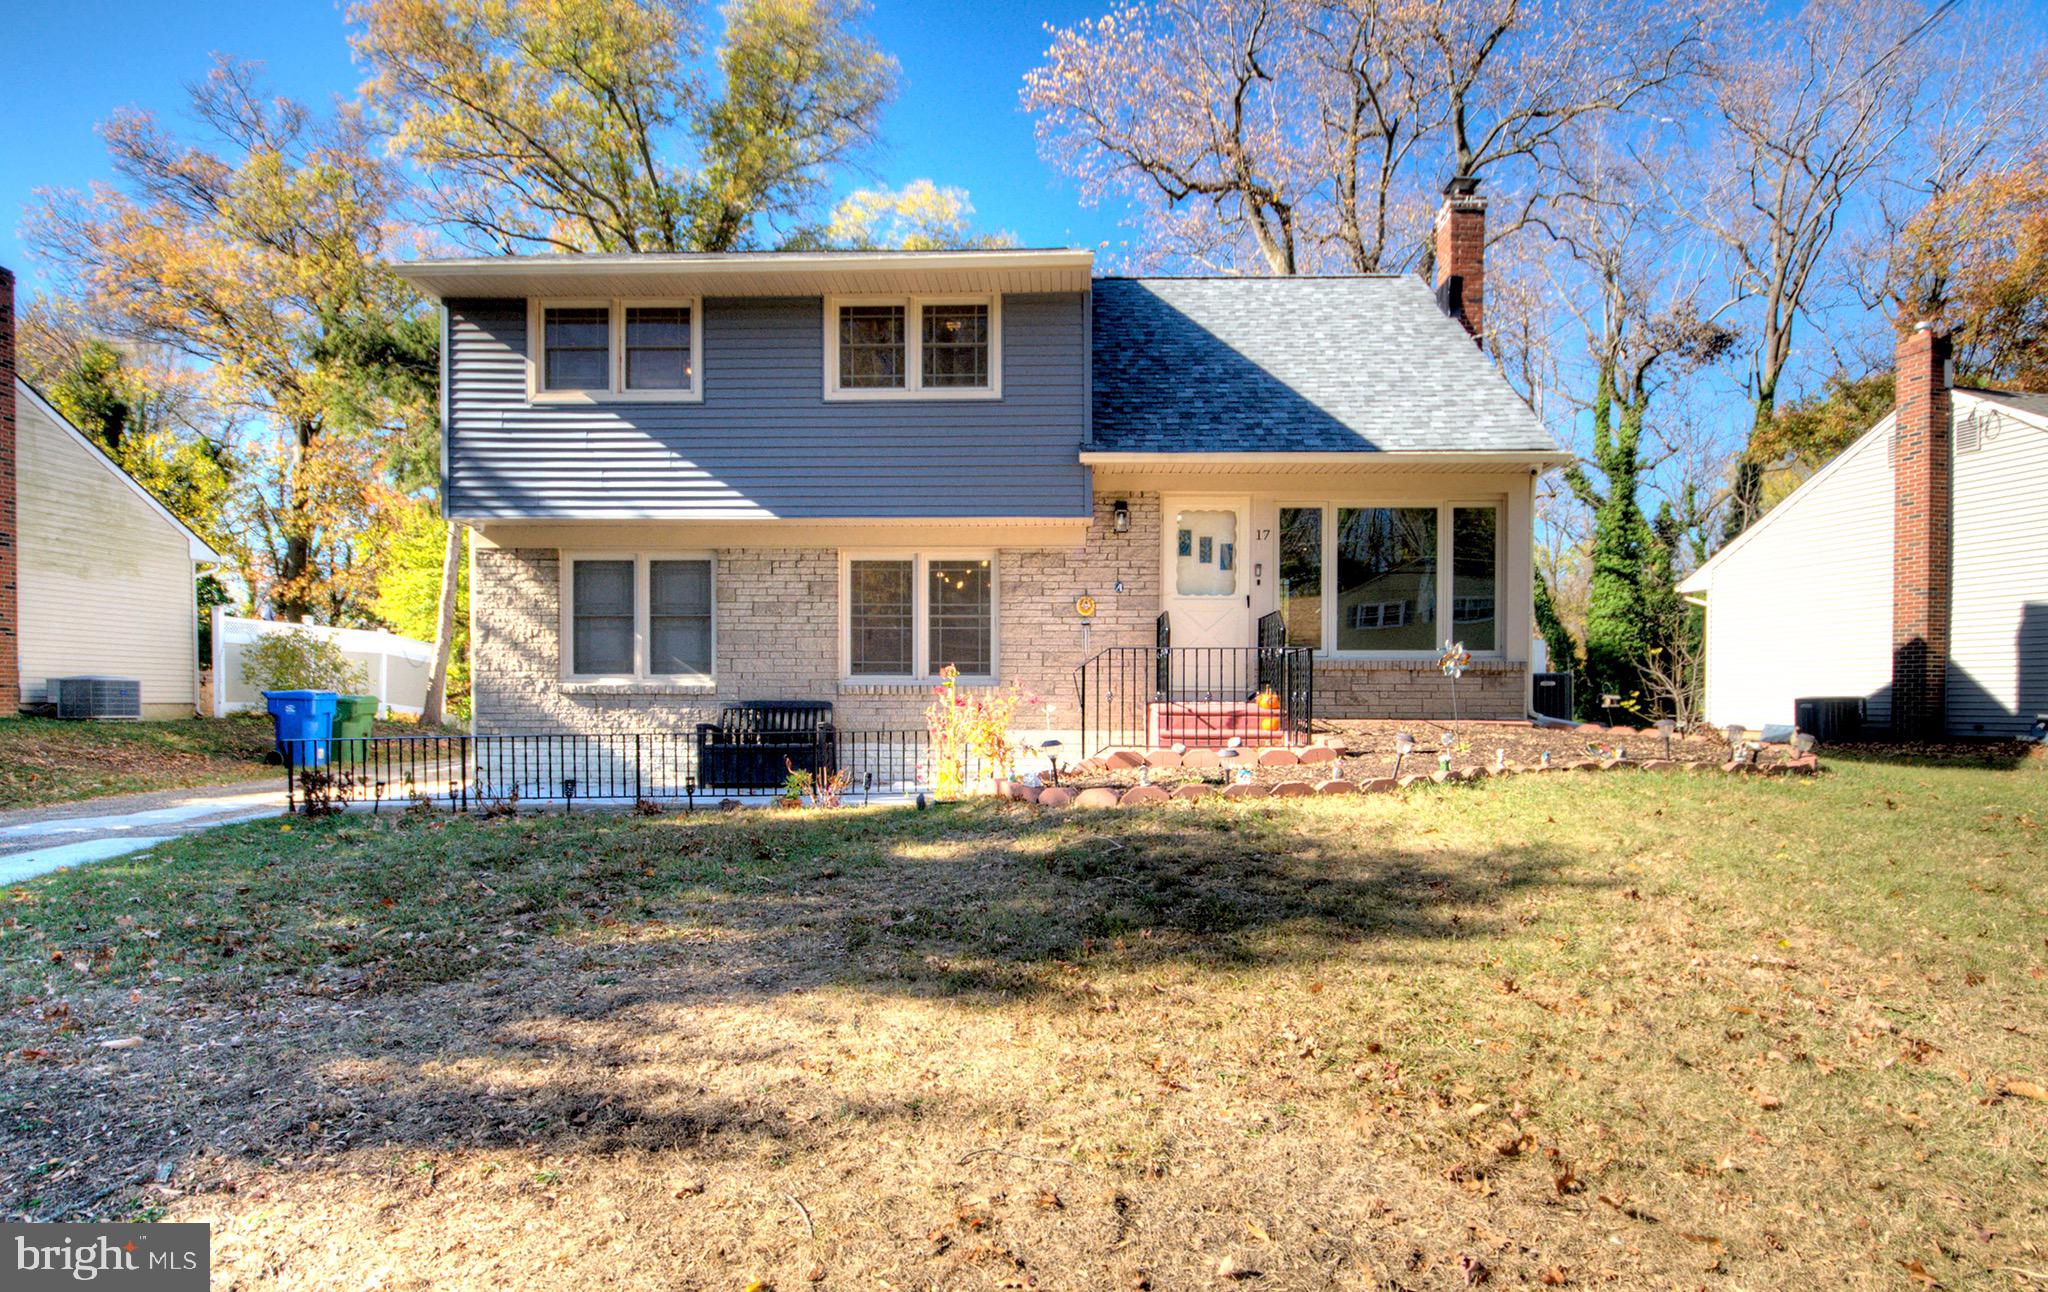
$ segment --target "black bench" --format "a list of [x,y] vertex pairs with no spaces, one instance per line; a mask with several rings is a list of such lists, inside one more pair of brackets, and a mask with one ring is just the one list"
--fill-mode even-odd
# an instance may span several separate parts
[[837,766],[837,740],[832,721],[833,705],[828,701],[758,700],[725,706],[716,722],[697,724],[696,745],[699,784],[706,790],[768,790],[782,787],[791,768],[815,773]]

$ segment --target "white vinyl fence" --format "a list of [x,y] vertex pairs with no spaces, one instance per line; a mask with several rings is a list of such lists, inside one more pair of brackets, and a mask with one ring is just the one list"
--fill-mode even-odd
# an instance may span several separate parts
[[394,713],[416,717],[422,712],[434,656],[434,644],[379,631],[266,621],[226,615],[220,606],[212,610],[213,716],[264,709],[263,697],[243,676],[243,650],[265,635],[298,630],[337,641],[345,657],[364,668],[369,682],[368,691],[380,699],[380,717]]

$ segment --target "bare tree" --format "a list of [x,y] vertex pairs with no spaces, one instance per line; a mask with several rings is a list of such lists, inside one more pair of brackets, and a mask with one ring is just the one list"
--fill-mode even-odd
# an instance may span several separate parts
[[[1753,321],[1748,379],[1753,429],[1770,423],[1791,356],[1795,328],[1814,307],[1824,264],[1852,197],[1883,175],[1912,121],[1926,60],[1925,35],[1955,1],[1945,0],[1930,11],[1913,0],[1809,0],[1787,28],[1756,25],[1749,47],[1735,52],[1718,70],[1711,95],[1720,145],[1705,154],[1709,171],[1721,181],[1703,184],[1704,199],[1691,207],[1701,225],[1726,249]],[[1760,513],[1762,466],[1745,456],[1738,463],[1724,513],[1724,539],[1738,534]]]
[[1694,0],[1644,7],[1611,0],[1568,0],[1550,7],[1517,0],[1163,0],[1055,32],[1044,64],[1026,76],[1023,103],[1037,114],[1042,149],[1093,197],[1116,191],[1144,203],[1150,254],[1229,270],[1379,272],[1408,269],[1427,259],[1430,214],[1441,182],[1453,174],[1490,177],[1509,214],[1489,227],[1495,240],[1511,236],[1540,204],[1545,187],[1538,179],[1581,125],[1608,115],[1638,111],[1703,69],[1727,0]]

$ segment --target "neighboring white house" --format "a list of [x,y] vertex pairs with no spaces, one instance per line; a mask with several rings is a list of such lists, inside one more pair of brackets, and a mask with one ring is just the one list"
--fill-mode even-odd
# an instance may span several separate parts
[[48,679],[83,674],[139,679],[143,717],[192,716],[199,702],[197,646],[196,565],[223,560],[25,382],[14,381],[18,590],[19,703],[27,707],[45,702]]
[[[1870,723],[1924,734],[2023,735],[2048,711],[2048,396],[1947,388],[1946,346],[1924,331],[1900,345],[1902,404],[1679,585],[1680,591],[1706,607],[1706,717],[1715,726],[1793,723],[1795,699],[1860,696]],[[1915,668],[1922,683],[1918,706],[1909,701]],[[1921,441],[1931,449],[1924,458],[1910,449]],[[1917,379],[1928,398],[1914,398]]]

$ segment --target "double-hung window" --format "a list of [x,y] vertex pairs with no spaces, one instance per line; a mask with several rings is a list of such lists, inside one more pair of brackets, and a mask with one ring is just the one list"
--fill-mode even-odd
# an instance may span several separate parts
[[709,555],[594,554],[565,556],[563,564],[563,675],[572,680],[710,682],[715,672],[713,565]]
[[533,301],[529,319],[530,398],[536,402],[691,401],[701,400],[701,302],[688,300]]
[[846,672],[853,679],[907,680],[934,677],[950,663],[965,677],[993,678],[996,665],[996,573],[992,556],[889,554],[849,554],[842,577]]
[[893,297],[827,298],[825,305],[826,397],[831,399],[988,398],[1000,396],[1001,374],[1000,297]]
[[1445,639],[1461,640],[1470,651],[1485,653],[1500,650],[1497,590],[1500,533],[1498,504],[1351,505],[1336,501],[1280,506],[1278,514],[1278,603],[1291,645],[1306,645],[1339,655],[1418,654],[1435,651]]

